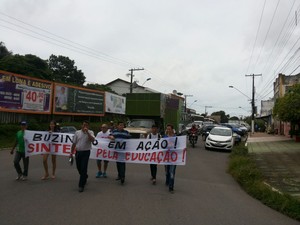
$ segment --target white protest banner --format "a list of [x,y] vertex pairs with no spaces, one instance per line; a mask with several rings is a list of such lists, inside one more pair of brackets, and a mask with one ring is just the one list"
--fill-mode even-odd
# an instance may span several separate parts
[[90,158],[96,159],[100,159],[112,161],[127,162],[133,163],[152,164],[156,164],[169,165],[167,164],[185,165],[186,161],[186,136],[179,136],[177,137],[161,138],[160,140],[154,139],[124,139],[120,140],[116,139],[114,143],[108,139],[96,139],[93,145],[91,153]]
[[[169,165],[167,164],[185,165],[186,161],[186,136],[162,138],[160,140],[154,139],[117,139],[114,141],[104,138],[97,138],[92,144],[90,159],[97,159],[130,163],[152,164],[156,164]],[[69,156],[71,148],[73,134],[59,133],[52,133],[40,131],[30,131],[26,130],[24,138],[25,138],[25,142],[26,156],[42,154],[51,154]]]
[[25,152],[26,156],[29,156],[43,154],[47,154],[62,155],[69,156],[71,151],[72,141],[74,135],[73,134],[63,133],[51,133],[47,131],[36,131],[26,130],[24,135],[25,143]]

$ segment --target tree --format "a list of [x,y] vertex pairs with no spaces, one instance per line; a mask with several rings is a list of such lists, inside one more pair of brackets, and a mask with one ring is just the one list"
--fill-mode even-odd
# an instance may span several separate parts
[[236,121],[241,120],[236,116],[232,116],[234,117],[230,117],[229,120],[233,120]]
[[278,98],[275,103],[273,111],[273,114],[279,118],[281,120],[286,122],[290,122],[294,124],[299,124],[300,122],[300,84],[295,84],[282,98]]
[[24,56],[16,54],[17,55],[7,55],[1,59],[0,60],[0,69],[3,70],[11,72],[34,77],[49,80],[51,80],[51,74],[46,61],[34,55],[28,54]]
[[85,81],[86,78],[81,70],[78,70],[75,64],[74,60],[69,59],[68,57],[62,56],[56,56],[52,54],[49,58],[48,60],[48,64],[52,74],[52,77],[53,81],[64,83],[79,85],[83,85]]
[[227,115],[226,115],[224,111],[217,111],[219,112],[214,112],[211,114],[212,116],[216,115],[221,117],[221,121],[219,122],[223,123],[227,123],[228,122],[228,118],[231,116]]
[[8,51],[8,50],[3,42],[0,42],[0,60],[6,56],[11,55],[12,55],[12,52]]

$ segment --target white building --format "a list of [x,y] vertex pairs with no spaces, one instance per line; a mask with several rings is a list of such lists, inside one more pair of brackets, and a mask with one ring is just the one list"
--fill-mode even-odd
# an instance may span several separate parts
[[[106,86],[110,87],[113,91],[120,95],[125,95],[126,93],[130,93],[130,89],[131,83],[124,80],[118,78],[118,79],[112,81],[106,84]],[[132,85],[132,93],[159,93],[159,92],[149,88],[142,86],[139,85],[135,82],[133,82]]]

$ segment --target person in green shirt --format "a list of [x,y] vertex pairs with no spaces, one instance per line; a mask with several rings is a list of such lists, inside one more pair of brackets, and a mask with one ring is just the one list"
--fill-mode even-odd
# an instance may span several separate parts
[[[10,154],[14,154],[14,150],[17,148],[14,159],[14,166],[18,174],[16,180],[23,180],[23,181],[27,180],[28,172],[29,161],[29,157],[25,157],[25,148],[24,135],[25,131],[27,128],[27,122],[25,121],[20,122],[21,128],[17,133],[16,136],[16,141],[13,147],[10,152]],[[23,164],[24,168],[23,173],[20,164],[20,160],[22,159],[23,160]]]

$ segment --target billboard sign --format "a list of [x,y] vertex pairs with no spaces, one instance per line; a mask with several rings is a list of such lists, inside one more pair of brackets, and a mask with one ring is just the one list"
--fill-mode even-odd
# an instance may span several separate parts
[[111,92],[105,92],[105,112],[110,113],[120,114],[124,114],[125,116],[126,99],[125,97],[110,93]]
[[104,92],[89,89],[73,86],[63,84],[59,84],[55,83],[54,104],[54,114],[71,115],[83,115],[100,116],[104,116]]
[[52,83],[44,80],[16,74],[3,71],[0,70],[0,111],[14,112],[23,113],[28,113],[51,114],[51,109]]

